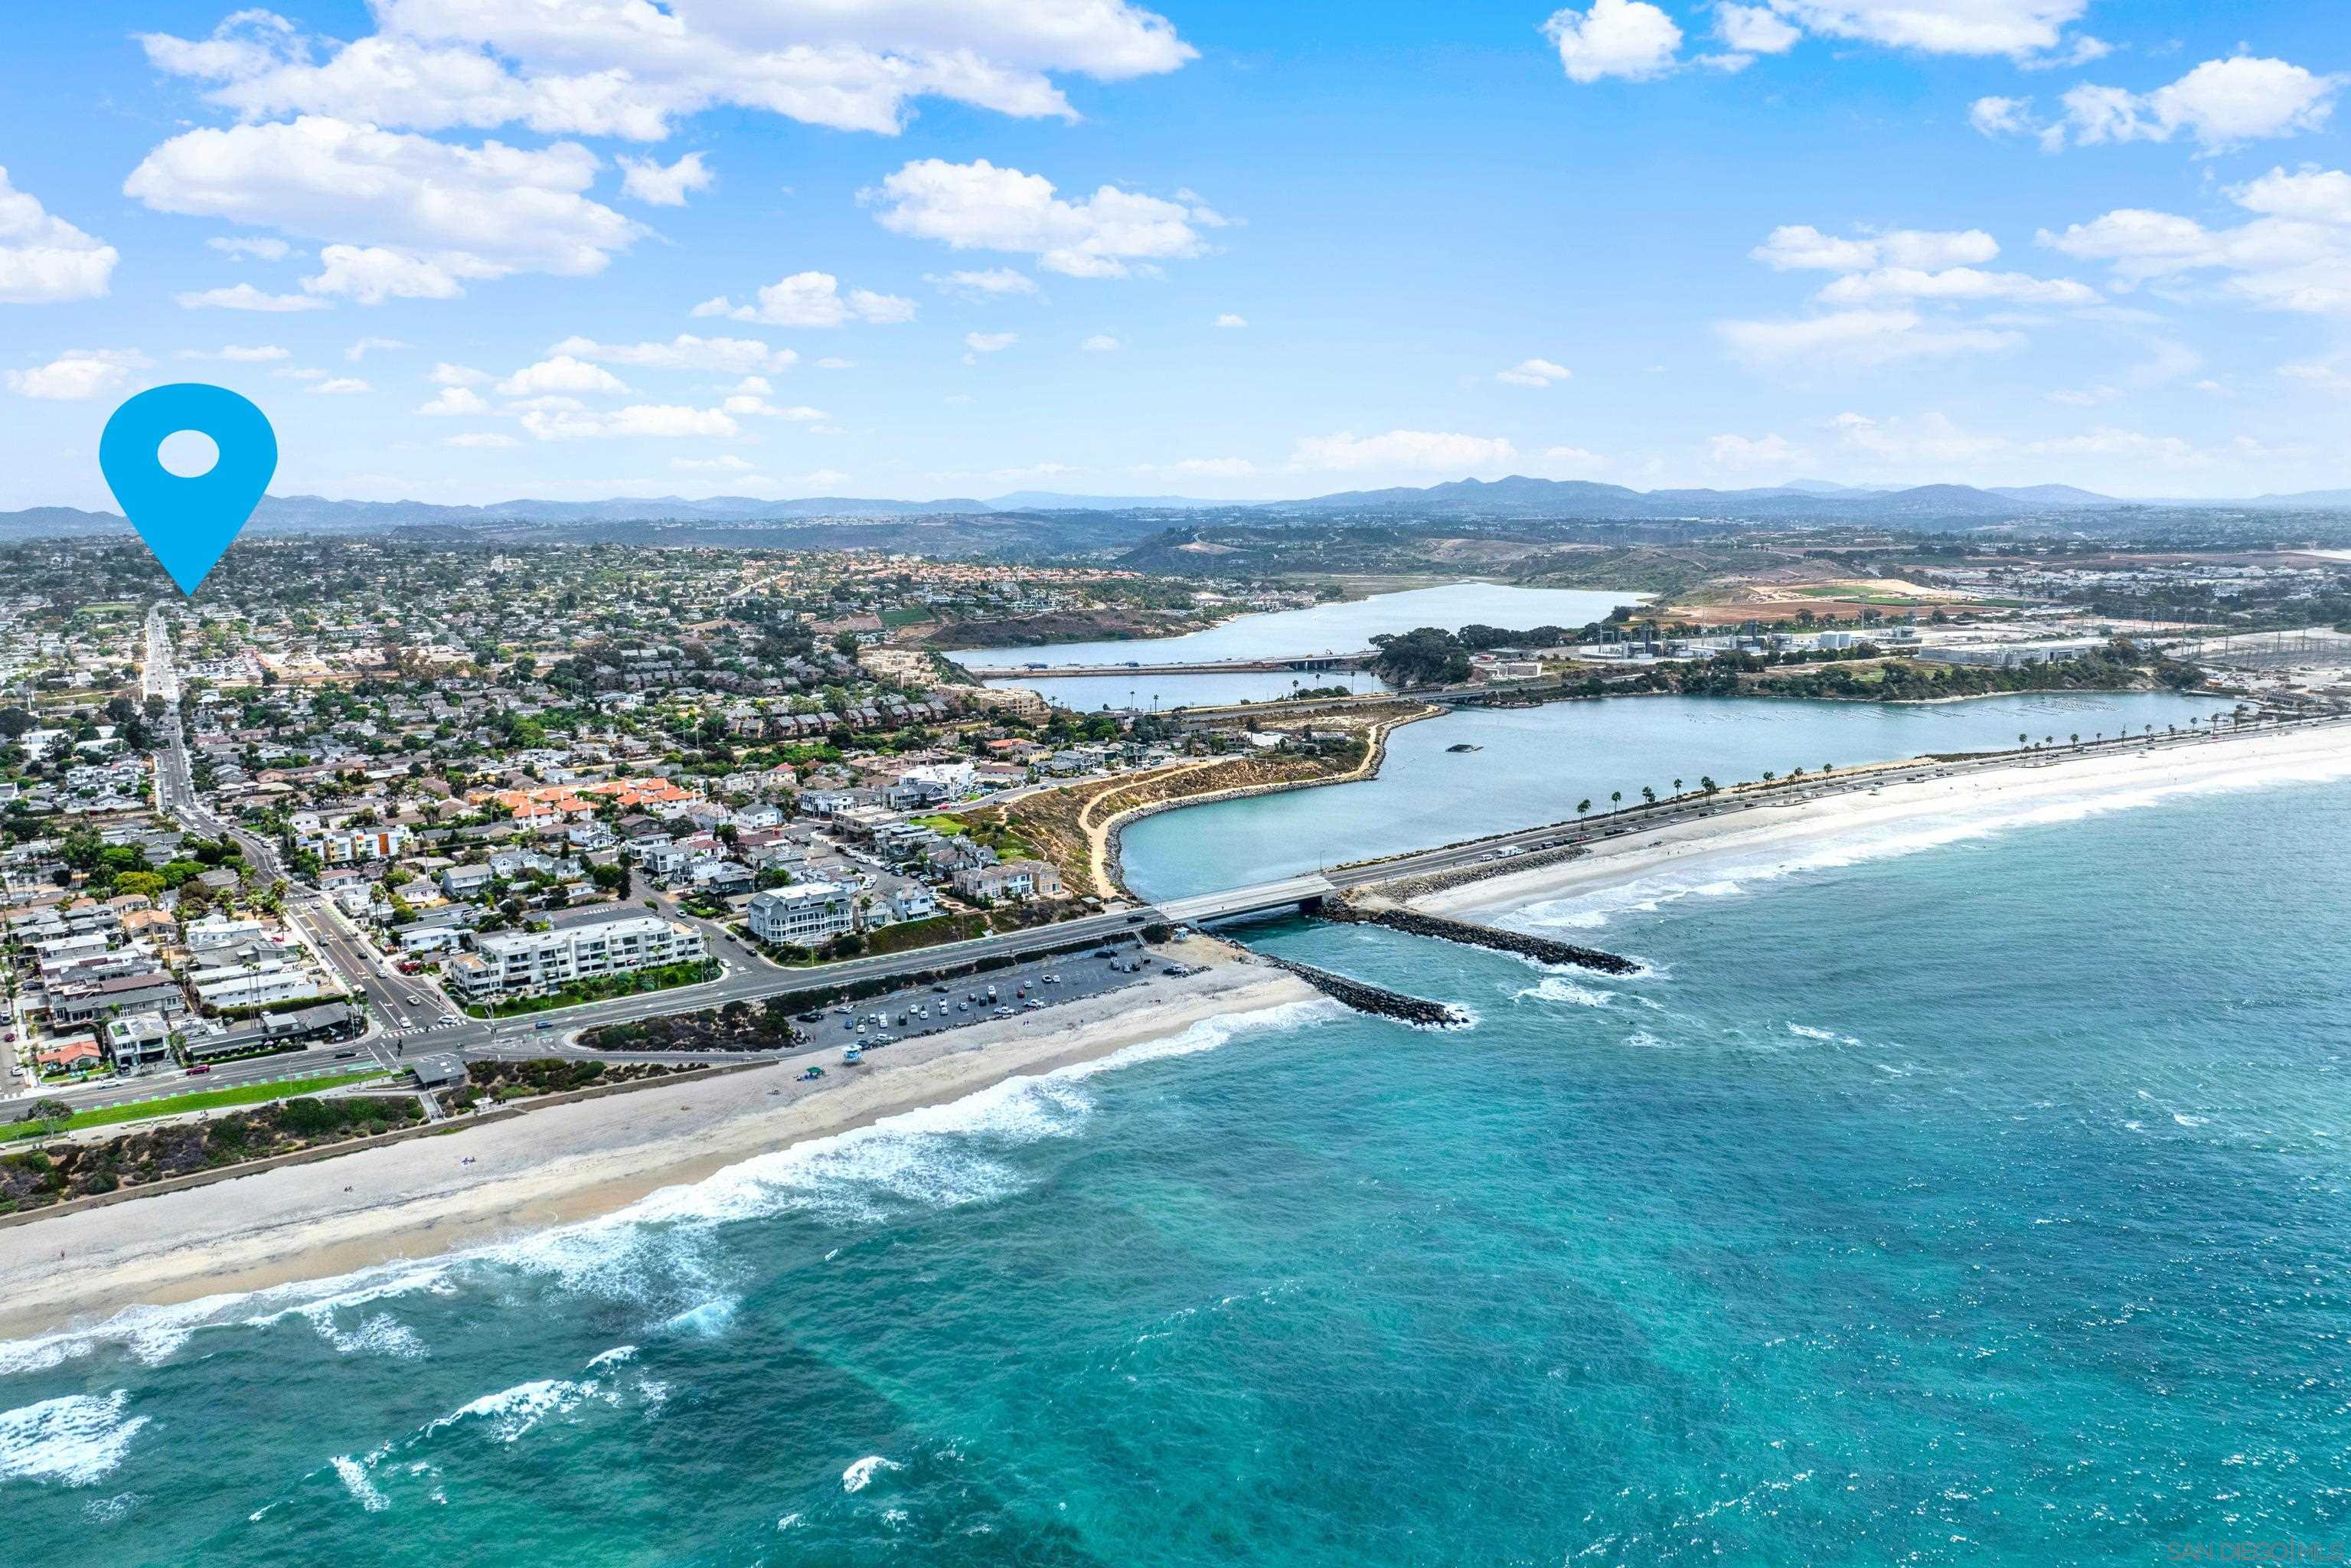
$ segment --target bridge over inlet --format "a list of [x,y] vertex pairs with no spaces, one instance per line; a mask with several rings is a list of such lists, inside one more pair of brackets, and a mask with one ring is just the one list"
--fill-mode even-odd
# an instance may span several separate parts
[[1370,667],[1378,655],[1372,650],[1361,652],[1183,663],[1128,663],[1079,665],[1032,664],[1015,667],[967,667],[971,674],[982,680],[1036,680],[1088,677],[1284,672],[1310,673],[1321,671],[1358,670]]
[[1155,907],[1163,917],[1174,923],[1202,924],[1215,920],[1294,910],[1334,895],[1339,890],[1328,878],[1318,873],[1255,885],[1159,902]]

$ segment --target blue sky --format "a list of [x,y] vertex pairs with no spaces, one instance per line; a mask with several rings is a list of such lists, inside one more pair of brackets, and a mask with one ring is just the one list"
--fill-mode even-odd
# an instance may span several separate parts
[[2232,495],[2340,486],[2351,384],[2351,184],[2337,103],[2351,54],[2337,5],[2053,0],[1578,0],[1570,6],[1130,3],[1102,0],[342,0],[270,10],[117,0],[101,9],[16,7],[0,78],[0,506],[107,504],[94,455],[106,414],[139,386],[197,378],[253,396],[279,430],[278,493],[460,501],[638,494],[991,496],[1016,489],[1267,497],[1516,472],[1656,485],[2064,481],[2128,495]]

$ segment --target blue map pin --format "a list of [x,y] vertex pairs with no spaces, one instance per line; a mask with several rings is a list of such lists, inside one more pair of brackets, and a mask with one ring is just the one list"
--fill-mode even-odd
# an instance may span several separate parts
[[[245,526],[274,476],[278,447],[268,420],[252,402],[226,389],[204,383],[175,383],[153,388],[133,396],[114,412],[101,435],[99,455],[102,474],[123,512],[184,595],[192,596]],[[160,448],[165,438],[187,430],[203,434],[214,443],[218,457],[212,469],[191,478],[173,474],[161,462]]]

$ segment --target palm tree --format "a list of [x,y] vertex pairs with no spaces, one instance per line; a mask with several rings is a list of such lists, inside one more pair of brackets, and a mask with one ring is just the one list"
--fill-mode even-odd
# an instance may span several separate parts
[[1657,799],[1656,794],[1653,787],[1643,786],[1640,792],[1647,805],[1654,807]]
[[1764,770],[1761,775],[1762,781],[1768,784],[1775,781],[1777,775],[1774,770]]
[[1683,779],[1677,777],[1672,780],[1675,796],[1678,797],[1683,791]]
[[1623,796],[1621,790],[1613,791],[1610,798],[1612,804],[1612,815],[1620,808]]
[[1593,802],[1588,799],[1579,800],[1576,809],[1579,820],[1588,814]]
[[1701,790],[1707,795],[1710,797],[1718,792],[1719,787],[1714,779],[1709,776],[1702,776],[1699,783]]
[[2078,732],[2071,732],[2069,735],[2069,741],[2074,747],[2078,747],[2079,744],[2079,738]]
[[2019,742],[2020,747],[2023,747],[2029,744],[2029,736],[2022,731],[2019,736]]

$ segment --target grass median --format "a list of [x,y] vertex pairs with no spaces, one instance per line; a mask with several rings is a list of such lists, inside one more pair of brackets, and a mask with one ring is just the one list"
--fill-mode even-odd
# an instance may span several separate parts
[[6,1139],[51,1136],[59,1133],[181,1113],[267,1103],[325,1091],[389,1076],[381,1068],[288,1081],[202,1091],[159,1099],[91,1109],[64,1119],[17,1124],[0,1131]]

